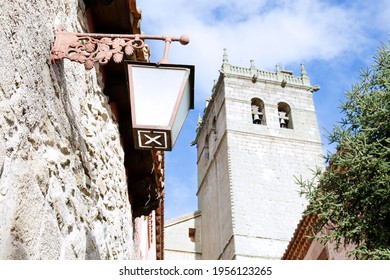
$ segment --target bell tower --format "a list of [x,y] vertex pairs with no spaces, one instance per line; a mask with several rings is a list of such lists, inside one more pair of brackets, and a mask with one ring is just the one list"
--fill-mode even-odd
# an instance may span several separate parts
[[211,97],[207,102],[203,117],[199,119],[196,138],[198,173],[198,206],[201,213],[201,238],[203,259],[243,259],[248,258],[281,259],[307,204],[304,198],[298,194],[299,187],[295,182],[295,176],[312,177],[310,169],[316,166],[323,166],[322,147],[312,95],[320,87],[312,85],[302,63],[300,76],[294,76],[292,72],[276,67],[276,73],[256,69],[252,60],[249,68],[234,66],[229,63],[227,53],[224,49],[223,61],[218,79],[213,88]]

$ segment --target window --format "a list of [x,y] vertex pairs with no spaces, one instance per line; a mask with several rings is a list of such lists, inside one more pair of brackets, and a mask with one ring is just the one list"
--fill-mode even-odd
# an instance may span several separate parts
[[215,116],[214,117],[212,123],[212,130],[214,134],[214,139],[216,142],[217,138],[217,125],[216,127],[217,120]]
[[264,109],[264,103],[261,99],[257,98],[252,98],[251,101],[252,119],[252,123],[254,124],[258,124],[265,125],[266,123],[266,121]]
[[196,230],[195,228],[189,228],[189,237],[192,242],[195,242],[195,238]]
[[209,161],[209,136],[207,135],[205,139],[204,149],[203,153],[205,154],[203,154],[204,160],[206,163]]
[[283,102],[279,102],[278,104],[278,108],[279,124],[281,128],[287,128],[291,129],[293,128],[292,124],[291,113],[291,109],[289,105],[287,103]]

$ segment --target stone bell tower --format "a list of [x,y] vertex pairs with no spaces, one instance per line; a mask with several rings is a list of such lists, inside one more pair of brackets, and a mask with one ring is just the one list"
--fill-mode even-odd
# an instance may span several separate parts
[[309,178],[313,175],[310,169],[316,166],[323,167],[322,146],[312,95],[319,87],[310,85],[310,80],[302,63],[300,76],[293,76],[293,72],[277,68],[275,73],[256,69],[253,60],[249,68],[238,67],[229,64],[225,49],[223,61],[218,80],[207,103],[203,118],[199,119],[196,139],[198,167],[198,205],[202,215],[201,228],[202,259],[243,259],[247,258],[280,259],[288,244],[307,204],[305,200],[298,193],[299,187],[295,182],[295,177]]

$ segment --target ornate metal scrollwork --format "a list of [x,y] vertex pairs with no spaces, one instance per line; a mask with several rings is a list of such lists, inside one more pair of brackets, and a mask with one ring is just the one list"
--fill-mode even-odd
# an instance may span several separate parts
[[95,63],[97,62],[104,65],[112,59],[117,63],[122,62],[125,54],[131,56],[136,50],[145,48],[145,39],[164,40],[165,42],[165,47],[164,56],[160,62],[161,63],[167,63],[167,58],[169,46],[172,41],[178,41],[183,45],[188,44],[189,38],[184,35],[179,38],[167,36],[161,36],[134,34],[122,34],[114,35],[116,34],[74,33],[66,32],[59,28],[55,42],[51,50],[51,57],[52,63],[66,58],[70,60],[84,64],[85,68],[88,70],[92,69]]
[[145,42],[135,35],[135,38],[120,38],[122,37],[111,38],[104,34],[88,34],[68,33],[61,31],[57,34],[56,41],[51,52],[51,58],[53,62],[64,58],[84,64],[84,65],[87,70],[92,69],[96,62],[103,65],[108,63],[111,58],[114,62],[119,63],[123,60],[124,54],[129,56],[133,54],[136,49],[141,49],[145,47]]

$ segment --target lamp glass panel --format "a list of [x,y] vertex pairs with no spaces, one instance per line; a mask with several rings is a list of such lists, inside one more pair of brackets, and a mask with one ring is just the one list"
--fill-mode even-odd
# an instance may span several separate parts
[[135,124],[140,126],[145,125],[166,127],[169,125],[177,99],[183,84],[188,77],[189,70],[184,68],[164,68],[163,66],[157,67],[137,65],[130,65],[127,67],[131,67],[133,90],[135,115],[136,117]]
[[[191,98],[189,80],[187,79],[183,95],[179,105],[177,113],[174,124],[173,125],[171,134],[172,140],[172,146],[174,145],[182,127],[185,120],[190,109],[190,100]],[[187,77],[188,77],[189,73],[188,73]]]

